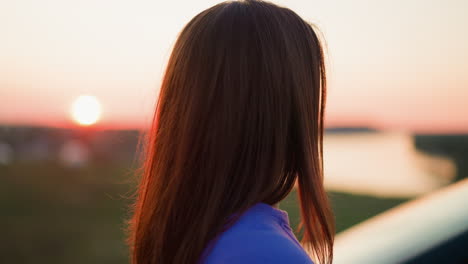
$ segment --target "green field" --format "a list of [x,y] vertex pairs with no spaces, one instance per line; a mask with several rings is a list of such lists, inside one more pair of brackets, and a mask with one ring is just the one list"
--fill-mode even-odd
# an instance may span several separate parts
[[[16,163],[6,166],[0,166],[0,204],[1,214],[0,263],[46,263],[50,264],[99,263],[128,263],[127,257],[128,253],[124,242],[124,220],[128,216],[127,205],[132,201],[128,198],[132,179],[132,164],[96,164],[80,169],[63,167],[54,162],[29,163]],[[331,192],[330,195],[336,217],[337,231],[341,231],[370,217],[406,201],[405,199],[381,199],[373,197]],[[291,193],[289,197],[280,203],[280,208],[288,211],[292,225],[296,226],[298,222],[298,207],[295,193]]]

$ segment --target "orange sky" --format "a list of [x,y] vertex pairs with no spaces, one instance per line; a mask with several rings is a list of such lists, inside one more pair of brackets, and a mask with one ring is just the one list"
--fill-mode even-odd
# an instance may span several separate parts
[[[69,123],[69,110],[74,99],[82,94],[92,94],[102,102],[102,125],[124,127],[137,127],[148,122],[158,92],[159,82],[171,47],[179,31],[194,15],[217,2],[201,0],[180,3],[173,1],[47,0],[18,0],[12,1],[0,0],[0,117],[0,123],[58,125]],[[328,125],[368,125],[391,129],[431,132],[468,132],[468,34],[466,34],[468,1],[456,0],[440,0],[428,1],[416,0],[374,1],[370,0],[342,1],[284,1],[273,2],[289,7],[322,29],[328,45],[329,93],[326,116]]]

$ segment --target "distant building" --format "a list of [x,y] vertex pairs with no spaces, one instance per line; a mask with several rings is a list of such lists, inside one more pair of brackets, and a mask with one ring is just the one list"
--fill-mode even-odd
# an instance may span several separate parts
[[84,167],[89,163],[90,159],[90,151],[86,145],[82,141],[76,140],[69,140],[63,144],[59,152],[59,158],[61,162],[65,165],[69,167]]
[[10,164],[13,160],[13,150],[11,146],[7,143],[3,142],[0,142],[0,165],[6,165]]

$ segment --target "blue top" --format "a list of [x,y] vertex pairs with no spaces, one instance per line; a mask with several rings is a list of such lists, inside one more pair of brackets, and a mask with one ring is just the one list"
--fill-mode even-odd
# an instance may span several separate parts
[[313,262],[304,250],[291,230],[287,212],[273,207],[265,203],[258,203],[246,211],[233,226],[220,235],[219,239],[208,254],[203,264],[259,264],[263,263],[274,264],[278,263],[299,264],[313,264]]

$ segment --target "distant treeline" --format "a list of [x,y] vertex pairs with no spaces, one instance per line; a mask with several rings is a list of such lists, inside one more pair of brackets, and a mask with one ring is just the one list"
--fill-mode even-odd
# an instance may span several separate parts
[[416,134],[414,137],[414,144],[417,149],[432,154],[446,156],[452,159],[455,163],[457,167],[457,172],[455,180],[456,181],[463,179],[468,177],[468,134],[450,135],[433,135]]
[[[74,129],[47,127],[11,126],[0,126],[0,146],[11,149],[12,156],[12,160],[20,161],[29,160],[56,160],[62,148],[68,142],[78,142],[89,150],[93,160],[98,161],[134,161],[137,157],[137,144],[141,134],[138,130],[106,130]],[[2,152],[0,147],[0,154]]]
[[354,133],[372,133],[379,132],[379,130],[371,127],[359,126],[356,127],[327,127],[325,130],[326,133],[331,134]]

